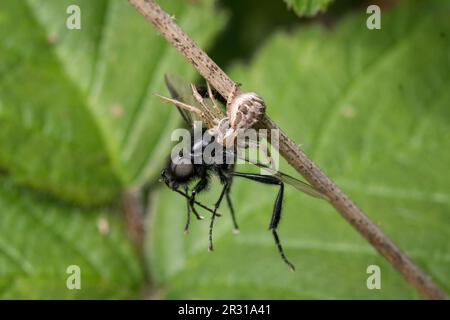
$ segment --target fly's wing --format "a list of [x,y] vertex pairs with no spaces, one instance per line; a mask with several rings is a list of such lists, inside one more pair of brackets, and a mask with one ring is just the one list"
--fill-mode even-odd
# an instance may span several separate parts
[[[189,85],[183,80],[179,77],[174,75],[169,74],[165,74],[165,79],[166,85],[172,98],[180,101],[186,103],[191,104],[192,96],[192,92]],[[181,115],[184,120],[189,127],[193,127],[194,119],[195,115],[186,110],[181,108],[177,106],[177,108]]]
[[[319,198],[321,199],[328,200],[328,197],[310,185],[289,175],[285,174],[281,172],[277,172],[272,169],[268,167],[260,166],[262,169],[267,171],[271,173],[282,181],[294,187],[298,190],[313,197]],[[255,165],[259,166],[259,164]]]
[[[165,81],[169,91],[173,99],[179,102],[184,103],[186,108],[181,108],[180,106],[176,105],[181,115],[188,125],[192,126],[195,121],[200,121],[212,128],[215,124],[215,120],[219,120],[226,116],[217,104],[216,99],[218,93],[213,91],[209,84],[205,87],[200,86],[190,85],[179,77],[171,74],[165,74]],[[198,110],[195,113],[192,108]]]
[[[281,180],[281,181],[290,185],[294,187],[298,190],[310,196],[326,200],[328,200],[328,197],[307,183],[306,183],[291,176],[275,170],[268,166],[264,164],[247,159],[238,155],[237,156],[238,158],[252,164],[257,166],[267,172]],[[229,153],[232,151],[226,151]]]

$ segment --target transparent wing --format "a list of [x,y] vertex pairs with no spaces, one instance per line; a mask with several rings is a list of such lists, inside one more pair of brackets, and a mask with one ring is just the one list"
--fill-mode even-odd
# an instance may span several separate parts
[[[328,197],[307,183],[297,179],[291,176],[275,170],[264,164],[247,159],[238,155],[235,155],[240,159],[245,161],[245,162],[253,164],[281,180],[281,181],[294,187],[298,190],[310,196],[326,200],[328,200]],[[232,151],[227,150],[226,152],[229,153],[234,154]]]
[[328,197],[324,195],[324,194],[317,190],[312,186],[307,183],[297,179],[289,175],[285,174],[281,172],[278,172],[262,164],[257,163],[253,163],[257,166],[270,173],[278,178],[282,181],[294,187],[298,190],[304,193],[314,197],[326,200],[328,200]]
[[[165,74],[165,79],[166,85],[172,98],[176,100],[187,103],[191,103],[192,97],[192,92],[189,85],[183,80],[179,77],[174,75],[169,74]],[[184,120],[189,127],[193,127],[194,120],[196,120],[196,115],[188,111],[177,106],[177,108],[181,115]]]

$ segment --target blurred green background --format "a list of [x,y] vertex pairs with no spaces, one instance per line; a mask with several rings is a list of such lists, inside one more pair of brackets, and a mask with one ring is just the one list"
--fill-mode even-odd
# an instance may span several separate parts
[[[0,297],[41,299],[62,298],[149,298],[344,299],[420,299],[414,289],[326,203],[310,198],[288,187],[279,233],[288,256],[298,269],[292,274],[282,262],[267,228],[277,188],[236,180],[231,191],[242,233],[233,236],[226,206],[214,229],[215,252],[208,253],[207,221],[193,221],[189,235],[184,235],[185,201],[158,182],[158,175],[171,149],[170,132],[183,123],[175,109],[158,100],[152,93],[168,94],[163,81],[164,73],[175,73],[190,81],[202,81],[193,68],[124,0],[13,0],[0,2]],[[160,0],[161,4],[193,39],[203,47],[245,90],[256,91],[265,98],[270,116],[363,208],[372,219],[446,291],[450,292],[450,183],[449,179],[450,103],[450,3],[444,0],[424,1],[354,1],[286,0],[260,1]],[[67,6],[75,3],[81,8],[81,30],[66,29]],[[368,4],[381,6],[381,30],[369,30],[366,26]],[[66,268],[73,264],[81,267],[81,290],[68,290]],[[368,290],[366,285],[368,265],[381,267],[381,290]],[[198,200],[211,205],[219,191],[216,187]],[[296,175],[284,162],[281,170]]]

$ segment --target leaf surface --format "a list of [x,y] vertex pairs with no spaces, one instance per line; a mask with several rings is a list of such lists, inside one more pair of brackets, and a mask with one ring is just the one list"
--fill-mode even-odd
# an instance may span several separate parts
[[[123,187],[144,182],[156,176],[170,146],[158,144],[160,135],[173,129],[179,121],[174,110],[152,95],[156,92],[165,93],[163,78],[165,72],[178,71],[190,79],[194,74],[194,70],[175,49],[171,47],[127,1],[108,0],[90,1],[49,0],[45,1],[30,0],[26,1],[8,1],[0,3],[0,62],[0,167],[6,169],[19,183],[55,194],[59,197],[85,204],[111,201]],[[200,45],[206,46],[223,23],[223,14],[212,16],[214,1],[207,1],[194,5],[179,1],[167,1],[164,6]],[[81,13],[81,30],[66,29],[67,9],[68,5],[78,5]]]
[[312,16],[320,12],[324,11],[333,0],[284,0],[289,8],[293,10],[299,16]]
[[[143,270],[135,250],[125,235],[125,231],[120,214],[104,208],[82,209],[62,203],[57,203],[50,197],[38,196],[29,191],[14,187],[10,181],[2,179],[0,189],[0,297],[7,299],[100,299],[137,298],[144,282]],[[67,288],[67,283],[72,284],[73,271],[67,272],[70,265],[80,267],[80,290]]]
[[[0,297],[40,299],[47,298],[138,298],[145,283],[142,263],[128,239],[118,205],[122,191],[154,179],[165,160],[170,144],[159,144],[161,134],[168,132],[180,122],[176,111],[156,98],[153,93],[167,94],[163,79],[164,73],[178,71],[190,80],[195,71],[152,27],[126,0],[22,0],[24,1],[0,1]],[[214,0],[194,4],[184,1],[164,1],[163,5],[201,46],[207,46],[224,22],[224,15],[214,10]],[[67,269],[71,264],[81,267],[81,290],[70,290],[66,287]],[[81,29],[69,30],[66,26],[68,5],[78,5],[81,13]]]

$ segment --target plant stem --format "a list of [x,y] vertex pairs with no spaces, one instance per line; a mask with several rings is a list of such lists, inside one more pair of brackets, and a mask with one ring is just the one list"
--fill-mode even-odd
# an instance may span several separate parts
[[[389,262],[404,276],[407,281],[415,287],[420,294],[429,299],[448,299],[447,295],[435,284],[427,274],[423,271],[385,235],[377,225],[373,223],[355,203],[329,178],[322,171],[269,117],[265,116],[258,126],[262,128],[279,130],[279,152],[288,163],[294,168],[314,187],[328,197],[331,205]],[[234,88],[235,82],[199,47],[195,43],[175,22],[165,11],[152,0],[128,0],[132,5],[153,24],[158,31],[174,46],[223,97],[228,97]]]

